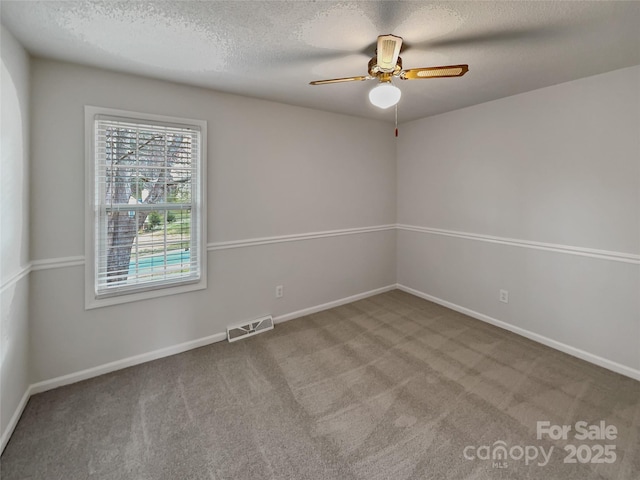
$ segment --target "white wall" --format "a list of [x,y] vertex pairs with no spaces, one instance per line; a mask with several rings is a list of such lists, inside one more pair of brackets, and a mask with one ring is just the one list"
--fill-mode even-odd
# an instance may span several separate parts
[[2,67],[0,79],[1,98],[0,143],[0,383],[0,450],[4,444],[15,420],[14,415],[30,382],[28,318],[29,224],[28,178],[29,156],[29,58],[24,50],[6,28],[0,25],[0,37]]
[[[31,288],[31,336],[35,383],[225,331],[226,326],[268,313],[279,316],[395,284],[395,230],[390,229],[290,241],[277,237],[275,243],[226,249],[226,242],[395,224],[396,194],[394,136],[387,123],[299,108],[112,72],[39,59],[32,62],[32,168],[31,173],[33,270]],[[84,104],[206,120],[208,124],[208,290],[87,311],[83,299],[84,213]],[[276,300],[273,293],[277,284],[284,285],[285,297]]]
[[[586,358],[618,363],[640,374],[640,152],[640,67],[632,67],[519,95],[402,125],[402,141],[398,143],[398,252],[397,279],[401,285],[537,335],[587,353]],[[509,290],[509,304],[498,302],[498,289]]]

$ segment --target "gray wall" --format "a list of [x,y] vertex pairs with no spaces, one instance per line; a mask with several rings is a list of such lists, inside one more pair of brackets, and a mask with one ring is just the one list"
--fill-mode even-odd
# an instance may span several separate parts
[[[579,80],[416,121],[403,125],[397,151],[398,173],[398,254],[397,277],[400,284],[442,301],[519,328],[545,339],[587,352],[593,361],[599,357],[639,371],[640,365],[640,163],[640,67],[633,67]],[[499,289],[509,290],[509,304],[498,302]]]
[[6,443],[7,428],[12,420],[31,381],[29,355],[28,318],[29,246],[29,192],[28,179],[29,157],[29,58],[24,50],[4,27],[0,26],[0,37],[2,68],[0,82],[1,97],[0,152],[0,243],[0,433],[3,437],[0,442],[0,448]]
[[[395,232],[393,228],[372,232],[287,241],[283,236],[395,224],[395,155],[392,130],[381,122],[327,113],[36,58],[32,65],[32,103],[35,114],[32,124],[32,237],[31,333],[35,383],[226,331],[224,327],[269,313],[280,316],[395,284]],[[84,104],[206,120],[208,124],[208,290],[86,311],[82,292],[84,287]],[[276,243],[225,249],[225,242],[245,241],[276,236]],[[275,299],[275,285],[284,284],[285,297]]]

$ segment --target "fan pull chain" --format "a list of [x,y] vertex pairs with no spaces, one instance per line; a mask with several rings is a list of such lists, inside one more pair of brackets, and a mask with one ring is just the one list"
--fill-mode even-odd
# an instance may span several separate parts
[[398,104],[396,104],[395,107],[395,137],[398,137]]

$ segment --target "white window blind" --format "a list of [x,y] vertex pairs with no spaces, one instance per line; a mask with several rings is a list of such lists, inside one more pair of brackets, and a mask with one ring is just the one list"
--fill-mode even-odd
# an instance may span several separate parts
[[95,230],[94,272],[96,298],[198,281],[201,276],[202,252],[200,212],[201,202],[200,182],[201,134],[199,126],[174,125],[167,123],[97,115],[94,120]]

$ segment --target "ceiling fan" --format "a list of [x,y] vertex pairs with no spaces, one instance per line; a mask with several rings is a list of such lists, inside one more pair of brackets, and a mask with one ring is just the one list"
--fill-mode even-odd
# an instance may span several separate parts
[[379,80],[379,84],[370,91],[369,98],[372,104],[383,109],[391,107],[399,102],[401,95],[400,89],[392,84],[391,80],[395,77],[404,80],[452,77],[461,77],[468,71],[468,64],[417,68],[404,70],[401,57],[399,56],[403,41],[401,37],[393,35],[379,35],[377,41],[376,55],[368,62],[368,75],[313,81],[309,85],[321,85],[375,79]]

